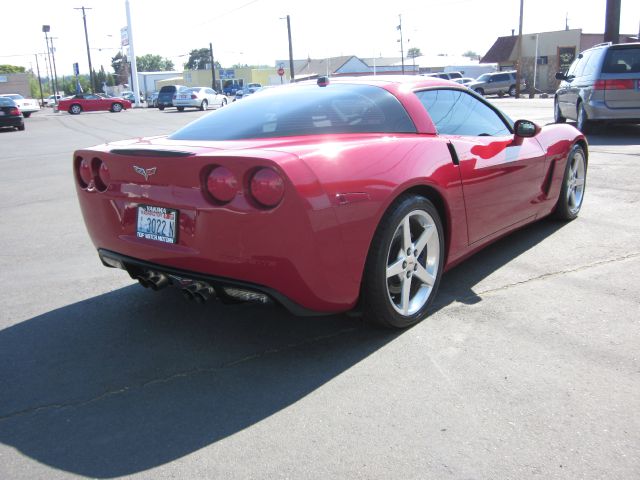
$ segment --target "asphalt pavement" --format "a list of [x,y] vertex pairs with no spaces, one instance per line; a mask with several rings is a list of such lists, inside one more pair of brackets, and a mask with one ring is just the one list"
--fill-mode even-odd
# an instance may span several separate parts
[[[113,140],[168,133],[205,113],[137,109],[116,114],[105,112],[72,115],[42,111],[25,120],[25,132],[0,132],[0,479],[133,478],[324,479],[328,478],[405,479],[640,479],[640,146],[640,126],[605,127],[589,135],[590,152],[585,199],[579,219],[567,224],[544,219],[491,245],[444,276],[432,316],[412,329],[400,332],[380,331],[343,315],[298,319],[277,306],[198,304],[185,301],[175,289],[156,293],[140,287],[121,271],[103,268],[84,228],[73,185],[72,156],[74,149]],[[512,116],[547,123],[552,121],[551,99],[495,99],[495,103]]]

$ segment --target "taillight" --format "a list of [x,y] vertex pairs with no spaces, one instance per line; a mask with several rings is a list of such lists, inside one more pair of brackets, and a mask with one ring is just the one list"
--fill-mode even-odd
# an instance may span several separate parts
[[18,108],[14,107],[13,107],[9,109],[9,115],[14,115],[16,116],[21,114],[20,110]]
[[192,94],[191,97],[191,99],[197,99],[197,96],[194,94]]
[[255,172],[250,181],[250,193],[257,202],[266,207],[272,208],[278,205],[282,199],[284,194],[284,181],[278,173],[269,168],[262,168]]
[[594,90],[619,90],[634,89],[634,79],[615,79],[613,80],[597,80],[594,85]]
[[86,159],[81,159],[77,165],[78,179],[79,183],[82,188],[87,188],[93,179],[90,162]]
[[106,191],[110,182],[110,176],[108,168],[106,164],[101,160],[97,158],[93,158],[93,170],[95,173],[95,181],[96,189],[102,192]]
[[232,172],[225,167],[219,166],[213,169],[208,175],[206,181],[206,187],[211,196],[217,201],[224,203],[231,201],[237,193],[238,189],[238,181]]

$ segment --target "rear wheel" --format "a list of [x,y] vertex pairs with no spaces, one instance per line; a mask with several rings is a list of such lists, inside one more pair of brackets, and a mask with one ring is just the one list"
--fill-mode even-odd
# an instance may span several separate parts
[[562,115],[559,104],[558,98],[556,97],[554,101],[554,122],[557,123],[564,123],[566,122],[566,118]]
[[478,88],[474,90],[476,91],[475,92],[482,96],[484,96],[484,90],[482,88]]
[[21,125],[16,127],[18,131],[24,131],[25,129],[25,125],[23,124]]
[[184,111],[184,107],[177,107],[177,110],[181,112]]
[[166,108],[164,106],[160,106],[158,107],[160,111],[162,111]]
[[403,195],[392,204],[383,218],[375,233],[367,260],[362,287],[362,310],[367,320],[386,327],[403,328],[409,327],[425,318],[438,288],[443,268],[444,238],[442,225],[439,214],[433,204],[425,198],[417,195]]
[[28,118],[30,117],[32,112],[23,112],[23,114],[24,118]]
[[123,108],[122,104],[118,103],[114,103],[111,107],[111,111],[115,113],[119,112],[123,110]]
[[82,112],[82,107],[78,104],[72,104],[69,108],[69,113],[74,115],[79,114]]
[[200,110],[203,111],[204,111],[208,109],[208,104],[207,100],[203,100],[200,106]]
[[566,221],[575,219],[578,215],[583,201],[586,182],[587,161],[585,152],[580,145],[575,145],[571,150],[568,157],[559,198],[554,213],[555,217]]
[[227,105],[227,100],[228,99],[224,98],[223,99],[220,106],[223,107]]
[[581,132],[587,134],[591,126],[591,122],[588,117],[587,113],[582,102],[579,102],[577,106],[577,117],[576,126]]
[[508,94],[513,97],[517,96],[516,95],[516,87],[517,86],[513,85],[509,87]]

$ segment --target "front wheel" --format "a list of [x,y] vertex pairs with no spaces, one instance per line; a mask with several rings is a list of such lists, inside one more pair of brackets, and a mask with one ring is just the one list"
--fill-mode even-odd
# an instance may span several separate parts
[[475,89],[475,92],[480,95],[483,96],[484,96],[484,90],[482,88],[479,88]]
[[207,100],[203,100],[200,106],[200,110],[203,111],[204,111],[208,109],[208,104]]
[[511,85],[508,91],[509,96],[515,97],[516,95],[516,87],[515,85]]
[[123,108],[122,104],[118,103],[114,103],[113,105],[112,103],[111,110],[112,112],[117,113],[123,110]]
[[558,219],[567,221],[575,219],[578,215],[583,201],[586,182],[587,161],[585,152],[580,145],[574,145],[569,153],[566,166],[561,189],[556,207],[553,215]]
[[444,252],[444,237],[442,224],[437,210],[428,199],[415,195],[403,195],[392,204],[383,218],[375,233],[367,260],[362,286],[362,310],[367,320],[386,327],[405,328],[417,323],[427,316],[427,312],[434,298],[442,275]]
[[184,107],[177,107],[177,110],[180,112],[184,111]]
[[554,122],[557,123],[564,123],[566,122],[566,118],[562,115],[560,107],[558,98],[556,97],[554,101]]
[[82,107],[78,104],[74,104],[70,106],[69,110],[68,110],[70,114],[76,115],[81,113],[82,111]]

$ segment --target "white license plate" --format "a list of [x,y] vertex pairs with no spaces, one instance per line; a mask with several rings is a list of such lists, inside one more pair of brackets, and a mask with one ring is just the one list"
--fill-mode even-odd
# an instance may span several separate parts
[[186,95],[180,95],[179,98],[182,99],[186,99],[189,97]]
[[176,227],[177,223],[178,211],[173,209],[144,205],[139,205],[137,211],[137,237],[148,239],[165,243],[176,243],[177,236]]
[[5,114],[5,112],[1,110],[0,111],[0,116],[4,116]]

